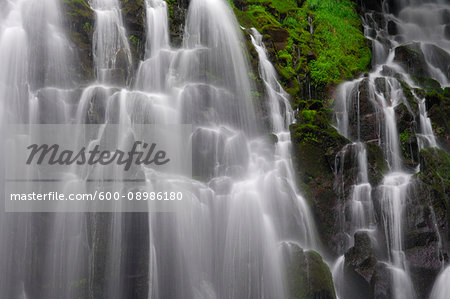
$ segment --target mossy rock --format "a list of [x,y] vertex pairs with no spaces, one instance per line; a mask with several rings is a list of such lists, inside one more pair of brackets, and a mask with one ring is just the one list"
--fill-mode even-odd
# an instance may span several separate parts
[[142,59],[145,47],[145,13],[146,9],[144,0],[121,0],[122,15],[125,27],[126,27],[129,41],[130,48],[132,53],[134,67],[136,67],[138,62]]
[[368,142],[366,145],[367,153],[367,157],[369,169],[368,168],[369,174],[368,172],[369,178],[369,182],[374,186],[378,185],[382,180],[385,173],[387,173],[388,169],[387,161],[384,157],[382,148],[376,143]]
[[299,1],[289,0],[285,1],[273,0],[258,1],[254,0],[245,1],[239,0],[232,0],[231,3],[240,24],[247,28],[254,27],[264,35],[264,41],[269,55],[279,75],[281,83],[285,89],[291,96],[294,103],[301,98],[316,98],[325,100],[333,86],[338,83],[368,69],[371,59],[370,50],[362,31],[361,21],[356,11],[355,4],[348,0],[339,1],[333,0],[305,0]]
[[394,61],[398,62],[408,73],[422,78],[429,77],[428,74],[427,66],[424,55],[418,43],[411,43],[409,44],[400,46],[395,49],[395,54]]
[[420,166],[420,172],[415,175],[416,184],[414,184],[415,194],[420,204],[432,206],[435,214],[438,227],[442,234],[446,234],[450,236],[448,229],[450,220],[450,156],[445,150],[437,148],[427,148],[419,152]]
[[450,118],[447,116],[450,115],[450,88],[447,88],[443,90],[436,90],[429,92],[425,95],[426,104],[428,112],[428,115],[431,120],[433,129],[435,135],[438,139],[439,144],[445,148],[448,152],[450,149]]
[[349,249],[345,254],[344,271],[345,279],[349,282],[344,290],[345,298],[354,298],[358,297],[365,298],[370,298],[370,284],[376,268],[377,260],[373,251],[370,238],[366,232],[361,231],[354,234],[354,246]]
[[94,79],[93,70],[92,38],[94,28],[95,18],[94,13],[87,0],[62,0],[62,8],[65,13],[65,17],[66,31],[71,41],[74,45],[74,49],[79,63],[73,66],[73,71],[74,75],[78,76],[78,80],[82,83],[86,83]]
[[339,234],[339,223],[340,205],[339,196],[334,188],[335,172],[335,162],[336,156],[343,146],[351,142],[342,136],[331,126],[323,125],[327,128],[322,128],[312,124],[292,124],[290,128],[293,147],[293,161],[299,180],[300,188],[312,207],[320,235],[331,254],[336,255],[341,251],[341,242]]
[[284,249],[284,253],[286,264],[286,273],[288,288],[288,298],[295,299],[335,299],[336,297],[331,273],[329,268],[320,255],[314,251],[306,251],[294,244],[287,244]]

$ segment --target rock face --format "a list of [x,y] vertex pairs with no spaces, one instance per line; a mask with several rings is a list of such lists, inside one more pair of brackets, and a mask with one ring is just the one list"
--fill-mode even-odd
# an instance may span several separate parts
[[291,135],[294,153],[293,160],[295,166],[298,171],[299,181],[304,192],[312,207],[321,236],[329,249],[335,254],[341,251],[343,241],[339,233],[339,226],[340,202],[334,188],[334,176],[335,158],[339,150],[350,141],[337,133],[334,128],[323,129],[312,125],[296,125],[291,125]]
[[400,46],[395,49],[395,56],[394,60],[398,63],[409,73],[417,77],[424,78],[429,77],[427,69],[424,55],[418,43],[413,43],[409,44]]
[[450,172],[450,157],[444,150],[435,148],[428,148],[419,152],[420,166],[420,172],[416,174],[410,192],[411,201],[407,208],[407,225],[405,237],[405,242],[406,256],[410,264],[411,275],[419,293],[421,298],[425,298],[431,290],[432,283],[441,269],[443,263],[447,263],[449,259],[448,234],[449,217]]
[[74,75],[78,75],[78,81],[83,82],[87,82],[94,79],[93,72],[92,38],[94,27],[95,19],[93,10],[90,7],[88,0],[81,0],[77,1],[71,0],[62,0],[62,8],[65,14],[64,18],[68,35],[73,44],[73,48],[76,53],[78,63],[73,72]]
[[351,281],[351,284],[347,284],[347,288],[343,291],[345,298],[370,298],[370,284],[376,268],[377,260],[373,252],[370,238],[366,232],[357,232],[354,236],[354,246],[345,253],[344,271],[345,279]]
[[428,111],[428,115],[432,122],[434,132],[437,138],[439,143],[442,147],[448,151],[450,151],[450,120],[448,116],[450,113],[450,88],[447,87],[445,90],[436,90],[429,92],[425,95],[426,105]]
[[143,58],[143,56],[145,45],[145,0],[121,0],[122,14],[123,19],[125,27],[126,27],[129,40],[130,47],[133,57],[133,63],[135,68],[137,67],[137,63]]
[[336,297],[331,272],[318,253],[314,251],[306,251],[294,244],[284,244],[284,258],[287,263],[286,268],[287,273],[286,273],[288,288],[288,298],[295,299],[335,299]]
[[370,287],[371,294],[369,298],[380,299],[389,299],[393,297],[392,282],[391,273],[388,267],[385,263],[378,262],[371,280]]

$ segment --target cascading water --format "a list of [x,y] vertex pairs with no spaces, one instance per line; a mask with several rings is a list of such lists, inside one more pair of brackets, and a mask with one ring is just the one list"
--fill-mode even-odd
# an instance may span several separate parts
[[94,11],[96,16],[96,20],[93,39],[93,52],[96,76],[99,82],[110,84],[124,82],[129,74],[131,62],[131,54],[125,29],[123,23],[120,5],[118,0],[91,0],[91,6]]
[[[418,83],[396,59],[396,47],[416,43],[423,52],[427,75],[439,81],[442,86],[448,86],[449,74],[436,52],[448,56],[450,42],[444,38],[445,20],[441,18],[450,7],[443,1],[399,1],[398,5],[399,11],[397,16],[384,12],[385,21],[379,22],[375,12],[368,11],[363,18],[366,37],[373,42],[373,71],[366,76],[340,85],[336,93],[335,109],[336,125],[339,132],[355,143],[345,147],[338,156],[336,169],[344,169],[345,156],[350,150],[359,169],[345,205],[350,205],[350,218],[343,221],[343,229],[350,239],[344,247],[344,252],[353,245],[353,233],[360,231],[367,231],[373,236],[379,231],[384,232],[386,241],[385,255],[391,277],[393,298],[417,298],[416,291],[409,275],[408,263],[404,251],[404,242],[405,210],[408,199],[409,184],[414,170],[409,170],[405,167],[400,146],[398,121],[395,110],[403,104],[407,110],[417,109],[419,116],[416,136],[419,149],[438,146],[428,117],[424,99],[411,92],[418,107],[412,107],[403,92],[401,84],[397,79],[402,80],[412,87],[418,87]],[[376,143],[384,149],[384,157],[388,163],[389,170],[378,187],[372,187],[367,180],[367,164],[366,147],[367,143]],[[339,296],[352,298],[356,294],[349,293],[344,272],[345,257],[341,256],[336,262],[332,271]],[[374,216],[373,197],[374,193],[380,206],[380,214]],[[395,22],[398,33],[392,33],[392,25],[387,22]],[[372,246],[379,249],[376,239],[371,237]],[[338,182],[339,189],[345,190],[343,183]],[[437,291],[433,291],[434,297]]]
[[450,291],[450,286],[448,282],[450,281],[450,267],[447,267],[438,277],[432,290],[430,297],[430,299],[443,299],[447,298]]
[[[164,175],[146,168],[135,173],[145,179],[139,190],[155,191],[163,185],[188,191],[193,196],[188,211],[174,214],[158,213],[87,213],[7,217],[1,214],[2,240],[14,240],[9,244],[0,244],[1,267],[10,271],[9,275],[1,274],[2,295],[6,298],[127,298],[143,292],[150,298],[287,298],[284,275],[285,271],[281,245],[286,241],[297,244],[304,248],[316,248],[316,235],[309,209],[296,187],[290,153],[291,144],[288,126],[294,120],[288,97],[276,80],[275,70],[268,60],[259,33],[253,31],[252,40],[259,53],[260,73],[264,83],[272,130],[278,140],[273,144],[258,122],[257,111],[252,102],[252,87],[240,30],[229,5],[223,0],[192,0],[189,7],[182,47],[171,48],[169,41],[167,4],[160,0],[146,0],[146,37],[145,54],[134,77],[132,73],[132,56],[123,22],[119,0],[92,0],[90,4],[95,14],[93,49],[95,83],[78,92],[68,77],[66,49],[70,49],[62,32],[58,6],[51,0],[19,0],[7,2],[8,13],[1,23],[0,50],[3,68],[0,72],[0,94],[2,98],[2,111],[10,122],[105,124],[90,145],[97,144],[110,124],[120,124],[121,128],[116,135],[118,148],[126,147],[127,133],[137,124],[177,124],[192,123],[193,177]],[[77,172],[65,174],[82,180],[103,178],[106,173],[115,180],[123,179],[125,175],[115,168],[88,174]],[[33,30],[46,32],[40,50],[48,58],[41,62],[28,45],[35,45]],[[36,16],[26,23],[22,16],[32,3],[45,12],[50,12],[51,17]],[[39,62],[48,68],[48,78],[36,78]],[[31,276],[26,273],[28,265],[21,260],[38,261]],[[128,189],[127,183],[117,183],[116,188]],[[173,146],[182,150],[182,145],[173,140]]]
[[[0,27],[0,51],[1,55],[0,86],[1,108],[2,117],[1,132],[6,135],[5,125],[10,124],[47,123],[62,123],[70,121],[66,117],[72,109],[70,88],[74,86],[69,71],[72,65],[70,44],[64,35],[58,2],[52,0],[34,1],[19,0],[2,3],[2,13],[3,17]],[[79,274],[83,269],[82,258],[83,228],[81,218],[77,215],[54,214],[47,217],[41,214],[9,214],[4,212],[4,205],[2,205],[0,220],[2,240],[9,240],[0,244],[0,265],[2,272],[0,278],[1,298],[30,298],[30,293],[39,298],[55,298],[61,293],[74,296],[67,282],[80,280]],[[39,266],[39,271],[30,273],[26,267],[31,263]],[[41,285],[48,285],[48,289],[42,290]],[[5,166],[2,155],[1,167]],[[59,243],[55,240],[66,240]],[[52,287],[59,284],[59,288]],[[2,185],[4,181],[2,173]]]
[[268,59],[265,47],[262,41],[262,36],[256,29],[251,28],[251,40],[258,54],[260,76],[263,80],[266,92],[270,114],[273,133],[277,136],[277,141],[275,145],[276,167],[280,177],[286,177],[289,189],[296,195],[302,218],[299,227],[303,228],[301,240],[307,241],[303,245],[316,249],[318,245],[315,239],[316,234],[311,226],[313,222],[307,205],[296,189],[295,185],[294,171],[291,159],[291,142],[290,138],[289,125],[294,122],[294,114],[289,101],[289,97],[278,82],[275,70],[273,66]]

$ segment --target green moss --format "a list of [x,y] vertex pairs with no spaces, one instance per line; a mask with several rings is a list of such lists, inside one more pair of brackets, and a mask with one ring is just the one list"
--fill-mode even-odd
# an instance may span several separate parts
[[432,206],[438,220],[440,226],[446,230],[441,233],[446,233],[449,238],[450,234],[446,228],[450,222],[450,200],[449,196],[450,192],[450,155],[444,150],[437,148],[427,148],[419,152],[420,166],[420,172],[415,175],[416,182],[414,185],[417,192],[417,197],[421,204]]
[[314,251],[306,251],[294,244],[290,244],[290,248],[285,250],[286,259],[289,263],[286,265],[287,275],[287,281],[289,293],[287,298],[298,299],[303,299],[326,298],[331,299],[336,298],[332,276],[330,270],[319,254]]
[[138,38],[133,35],[130,35],[129,39],[132,45],[137,46],[139,45],[140,41]]
[[75,16],[85,18],[92,18],[93,14],[89,4],[87,0],[61,0],[63,4],[64,5],[68,6],[72,9],[66,11],[66,13],[71,16]]
[[[371,53],[362,32],[361,21],[351,0],[308,0],[304,1],[284,0],[249,0],[245,1],[235,0],[232,3],[236,15],[241,25],[247,28],[253,27],[264,34],[265,43],[276,69],[279,74],[282,85],[291,95],[294,101],[309,94],[309,91],[312,87],[314,95],[322,99],[326,98],[329,87],[354,76],[359,73],[367,70],[371,59]],[[282,30],[287,31],[288,35],[279,34]],[[313,33],[310,33],[310,22],[312,23]]]
[[450,189],[450,155],[442,149],[436,148],[427,148],[419,152],[421,170],[418,175],[422,180],[430,185],[435,190],[443,194],[447,194]]

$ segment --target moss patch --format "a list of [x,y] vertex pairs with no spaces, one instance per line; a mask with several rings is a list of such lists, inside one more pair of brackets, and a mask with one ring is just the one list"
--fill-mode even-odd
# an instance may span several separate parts
[[308,0],[304,1],[284,0],[267,0],[263,1],[253,0],[233,0],[233,6],[237,17],[241,25],[248,28],[253,27],[264,34],[264,41],[284,87],[295,98],[326,98],[330,87],[361,72],[367,70],[371,60],[371,52],[361,30],[361,21],[354,7],[354,3],[348,0]]
[[331,272],[318,253],[314,251],[303,251],[303,249],[295,245],[291,244],[289,249],[286,249],[287,271],[287,280],[289,293],[287,298],[298,299],[313,299],[317,298],[328,299],[332,299],[336,298]]

